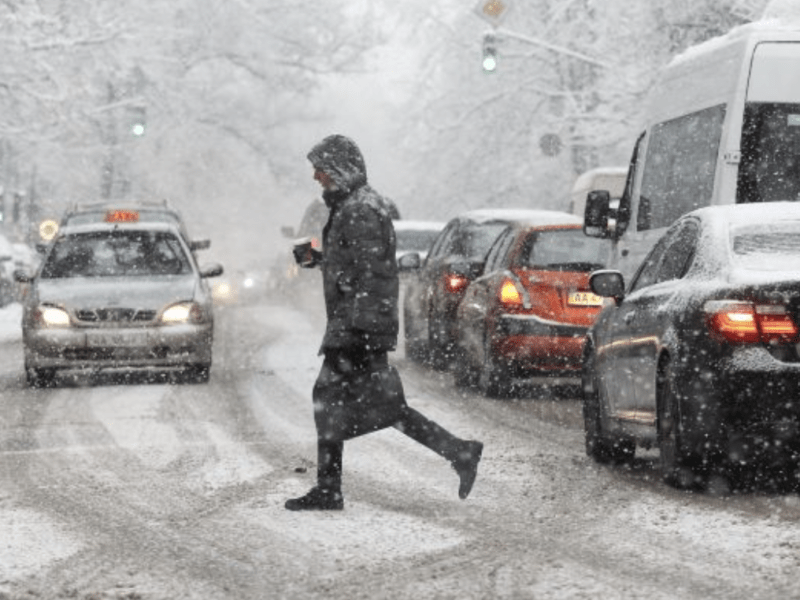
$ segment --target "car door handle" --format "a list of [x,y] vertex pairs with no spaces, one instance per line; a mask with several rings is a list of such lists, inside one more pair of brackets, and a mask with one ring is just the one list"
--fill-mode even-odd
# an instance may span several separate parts
[[624,315],[624,320],[625,324],[629,324],[634,320],[636,313],[635,311],[631,311]]

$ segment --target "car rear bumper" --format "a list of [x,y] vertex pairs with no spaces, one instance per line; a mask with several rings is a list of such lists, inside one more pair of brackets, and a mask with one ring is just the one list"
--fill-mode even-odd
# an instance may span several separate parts
[[687,442],[696,454],[703,454],[709,450],[731,464],[743,464],[769,456],[800,451],[800,363],[787,363],[775,359],[764,349],[755,347],[738,350],[732,356],[722,360],[712,368],[698,370],[694,376],[687,374],[681,394],[687,399],[685,421]]
[[533,316],[506,315],[499,320],[494,348],[498,356],[510,362],[519,370],[556,371],[573,371],[577,373],[581,371],[583,350],[587,328],[580,326],[549,321]]
[[25,360],[28,367],[45,368],[160,367],[182,366],[189,364],[210,364],[212,354],[213,324],[193,325],[186,324],[152,328],[108,328],[63,330],[55,329],[26,330],[24,337]]

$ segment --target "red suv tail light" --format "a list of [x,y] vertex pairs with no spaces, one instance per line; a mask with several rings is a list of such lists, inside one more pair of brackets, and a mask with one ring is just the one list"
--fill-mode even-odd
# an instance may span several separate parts
[[516,285],[511,279],[505,279],[501,285],[498,294],[499,300],[501,304],[507,306],[521,307],[523,304],[523,297]]
[[761,304],[729,300],[707,301],[704,308],[710,333],[717,340],[730,343],[792,343],[798,341],[798,327],[787,313],[785,305]]
[[444,289],[449,293],[458,293],[464,290],[469,283],[469,279],[463,275],[452,273],[447,273],[444,277]]

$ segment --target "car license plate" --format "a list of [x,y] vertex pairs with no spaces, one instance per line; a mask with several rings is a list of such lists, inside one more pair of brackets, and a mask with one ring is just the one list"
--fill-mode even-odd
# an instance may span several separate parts
[[597,306],[602,305],[604,301],[602,297],[590,292],[573,292],[568,295],[568,302],[570,305],[587,306]]
[[146,344],[146,337],[138,332],[134,334],[130,332],[123,333],[103,332],[87,336],[87,346],[96,348],[105,347],[136,347]]

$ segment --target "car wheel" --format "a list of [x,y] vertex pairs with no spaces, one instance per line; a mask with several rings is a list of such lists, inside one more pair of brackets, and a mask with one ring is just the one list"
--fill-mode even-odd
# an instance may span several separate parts
[[663,359],[658,369],[657,386],[658,434],[662,476],[665,481],[677,488],[683,489],[690,487],[696,483],[696,477],[690,463],[690,456],[683,445],[680,403],[676,388],[674,371],[668,359]]
[[203,384],[208,383],[210,376],[210,371],[211,365],[209,364],[200,363],[198,364],[189,365],[186,369],[185,374],[185,379],[188,383]]
[[414,334],[413,321],[410,311],[404,310],[404,326],[405,348],[405,354],[407,358],[415,362],[421,362],[424,360],[426,351],[425,347],[425,343]]
[[488,341],[489,339],[488,334],[485,339],[487,340],[484,344],[484,353],[483,362],[478,372],[477,381],[478,388],[482,394],[488,397],[497,398],[507,397],[511,390],[511,381],[508,370],[504,364],[493,356]]
[[28,387],[36,388],[53,387],[55,380],[56,370],[51,368],[35,368],[26,366],[25,370],[26,374],[26,380]]
[[612,437],[606,434],[603,428],[603,418],[605,402],[592,369],[594,360],[590,352],[584,357],[583,387],[583,411],[585,435],[585,448],[586,454],[598,463],[618,463],[631,461],[635,454],[635,445],[632,441]]
[[450,353],[452,349],[448,341],[442,339],[442,328],[431,318],[429,320],[427,352],[428,350],[428,362],[435,370],[444,370],[448,368],[450,361]]
[[469,358],[462,349],[457,354],[453,370],[454,380],[455,386],[461,388],[471,388],[477,385],[479,378],[479,370],[470,362]]

